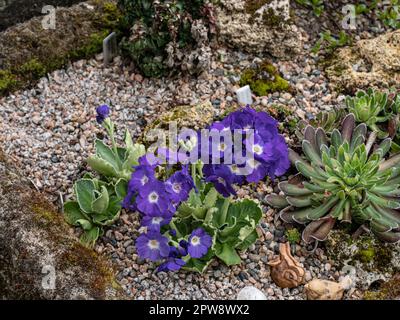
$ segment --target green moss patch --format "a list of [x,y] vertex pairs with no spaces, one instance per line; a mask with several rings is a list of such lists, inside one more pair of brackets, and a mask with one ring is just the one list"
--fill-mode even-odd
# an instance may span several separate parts
[[240,86],[249,85],[251,89],[256,95],[261,96],[265,96],[272,92],[281,91],[288,91],[290,87],[289,83],[284,79],[280,75],[276,68],[272,64],[267,61],[265,61],[255,68],[249,68],[244,71],[241,77],[240,82]]

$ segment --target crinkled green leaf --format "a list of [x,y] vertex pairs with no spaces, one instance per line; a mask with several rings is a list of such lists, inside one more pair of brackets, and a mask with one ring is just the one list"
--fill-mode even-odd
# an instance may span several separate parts
[[96,156],[91,156],[86,160],[90,167],[94,170],[98,172],[98,173],[107,177],[117,177],[118,175],[117,171],[115,169],[110,163],[103,159]]
[[64,216],[67,223],[76,226],[80,225],[76,222],[79,220],[85,219],[89,219],[89,217],[83,212],[81,210],[78,203],[74,201],[69,201],[64,204]]
[[132,167],[137,165],[139,164],[138,159],[142,156],[146,154],[145,146],[140,144],[135,144],[130,146],[126,148],[127,156],[125,161],[123,164],[123,170],[127,170],[131,172],[133,171]]
[[95,142],[96,154],[98,157],[104,160],[109,164],[117,171],[119,170],[118,161],[115,154],[114,153],[111,148],[105,145],[103,141],[102,141],[98,139]]
[[86,179],[81,179],[76,182],[74,186],[76,196],[79,206],[83,212],[87,213],[91,213],[92,211],[92,203],[94,200],[94,196],[95,186],[92,180]]
[[95,191],[95,194],[98,193],[98,195],[94,201],[92,203],[92,212],[101,214],[105,212],[106,212],[107,209],[109,204],[109,194],[106,187],[102,185],[100,193]]
[[127,181],[123,179],[119,179],[115,185],[115,194],[121,199],[125,198],[125,197],[127,193],[128,186],[128,182]]
[[81,235],[80,240],[83,244],[89,247],[95,246],[94,245],[96,241],[99,237],[101,233],[101,231],[99,227],[93,227],[93,228],[89,230],[85,230],[83,234]]
[[222,244],[216,246],[216,256],[221,260],[228,266],[240,264],[241,263],[241,259],[237,252],[236,252],[235,248],[233,248],[228,244]]
[[76,221],[77,224],[81,226],[83,230],[89,230],[93,228],[93,224],[88,220],[84,219],[80,219]]

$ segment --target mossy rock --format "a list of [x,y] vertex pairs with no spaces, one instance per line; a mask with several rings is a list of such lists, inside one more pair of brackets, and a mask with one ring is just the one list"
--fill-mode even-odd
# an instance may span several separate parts
[[[67,225],[62,216],[51,203],[47,201],[43,195],[29,187],[30,182],[24,178],[12,161],[0,150],[0,299],[113,299],[124,298],[122,290],[115,280],[115,272],[110,262],[93,250],[83,246],[73,234],[71,228]],[[48,277],[52,268],[55,279],[54,286],[46,287]]]
[[214,109],[210,101],[206,101],[206,102],[192,106],[186,105],[174,107],[174,108],[161,114],[156,120],[151,123],[144,129],[143,134],[138,141],[147,144],[154,139],[149,136],[153,136],[152,131],[157,137],[156,131],[157,129],[168,130],[171,123],[176,123],[177,129],[186,128],[197,130],[204,128],[212,123],[215,115]]
[[400,298],[400,274],[396,274],[395,276],[388,281],[383,283],[379,289],[375,291],[369,290],[365,292],[364,293],[364,299],[369,300],[392,300],[394,299],[399,300]]
[[85,3],[66,8],[56,8],[56,30],[45,30],[42,26],[42,17],[35,17],[25,23],[13,26],[0,34],[0,95],[31,85],[51,71],[61,68],[69,62],[84,58],[89,58],[102,51],[102,43],[104,38],[113,31],[118,31],[122,15],[117,6],[115,0],[91,0]]
[[354,240],[351,235],[344,230],[333,230],[325,243],[328,257],[340,268],[346,265],[350,265],[358,267],[368,272],[387,273],[393,274],[394,273],[400,271],[399,261],[400,255],[399,244],[389,244],[381,242],[374,237],[368,234],[365,234]]
[[277,70],[272,64],[267,61],[261,62],[261,64],[254,68],[249,68],[244,71],[241,76],[240,83],[241,86],[249,85],[252,91],[258,96],[265,96],[271,93],[278,91],[288,91],[290,87],[289,83],[284,79],[281,76]]

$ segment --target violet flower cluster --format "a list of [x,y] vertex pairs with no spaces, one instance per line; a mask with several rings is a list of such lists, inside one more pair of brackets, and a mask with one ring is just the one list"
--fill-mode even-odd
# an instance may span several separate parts
[[[230,114],[222,120],[211,125],[208,129],[218,131],[223,139],[225,133],[229,133],[228,137],[239,135],[238,143],[232,140],[226,141],[221,138],[217,147],[208,141],[207,148],[219,151],[220,152],[210,152],[210,164],[203,165],[203,173],[207,182],[212,182],[219,193],[226,197],[235,194],[234,184],[240,185],[246,182],[251,183],[261,181],[268,175],[272,180],[277,176],[283,175],[287,171],[290,166],[288,154],[288,149],[283,136],[278,133],[278,122],[265,112],[257,112],[248,106]],[[198,149],[204,149],[203,145]]]
[[187,241],[181,240],[178,247],[169,244],[169,239],[161,233],[161,227],[168,224],[171,220],[176,210],[177,206],[188,199],[190,191],[195,188],[194,182],[188,171],[187,166],[182,166],[181,170],[174,173],[167,179],[164,182],[156,178],[156,167],[160,164],[157,162],[149,162],[148,157],[145,155],[139,159],[139,165],[134,167],[135,171],[132,174],[128,186],[127,194],[123,202],[122,206],[127,209],[132,211],[137,210],[142,214],[142,218],[141,222],[142,226],[147,227],[147,232],[140,235],[136,241],[136,245],[138,253],[141,258],[153,261],[166,260],[158,268],[159,271],[174,271],[178,270],[185,265],[185,261],[181,258],[189,254],[191,258],[200,258],[206,254],[212,243],[212,238],[201,228],[194,230]]
[[195,229],[190,235],[186,235],[185,240],[176,238],[176,232],[173,228],[169,230],[172,240],[163,233],[169,229],[163,226],[169,225],[179,205],[188,200],[191,190],[197,190],[188,169],[187,163],[195,164],[199,158],[203,160],[205,151],[207,161],[203,161],[203,183],[211,182],[220,194],[227,198],[235,193],[234,185],[257,182],[268,176],[273,179],[285,173],[290,165],[288,154],[288,149],[283,136],[279,134],[277,121],[264,112],[257,112],[248,106],[230,114],[222,120],[214,123],[208,128],[210,132],[217,132],[219,139],[216,143],[209,134],[205,140],[200,132],[194,132],[196,136],[182,142],[190,152],[196,146],[197,159],[189,160],[188,154],[167,150],[165,154],[168,163],[168,158],[178,160],[182,166],[180,170],[172,174],[164,181],[156,178],[156,168],[164,162],[156,158],[152,159],[149,155],[144,156],[139,159],[139,165],[135,167],[128,185],[127,194],[123,202],[123,207],[132,211],[138,210],[142,215],[141,225],[147,228],[147,232],[140,235],[136,242],[137,252],[141,258],[153,261],[164,261],[157,270],[162,271],[175,271],[184,266],[188,258],[203,258],[212,246],[212,237],[202,228]]

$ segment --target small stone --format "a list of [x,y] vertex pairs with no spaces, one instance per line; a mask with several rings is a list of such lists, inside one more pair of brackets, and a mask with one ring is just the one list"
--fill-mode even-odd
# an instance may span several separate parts
[[115,238],[118,242],[119,241],[123,240],[124,237],[123,236],[119,231],[116,231],[114,232]]
[[255,287],[253,286],[249,286],[244,288],[238,293],[237,298],[237,300],[267,300],[267,299],[264,293]]
[[326,263],[324,267],[326,271],[330,271],[332,266],[330,265],[332,264]]
[[134,76],[134,80],[138,82],[142,82],[143,80],[143,76],[139,74],[135,74]]
[[268,99],[264,98],[261,100],[261,104],[264,106],[268,106]]
[[128,254],[132,254],[135,253],[136,250],[134,246],[128,246],[126,249],[126,253]]

